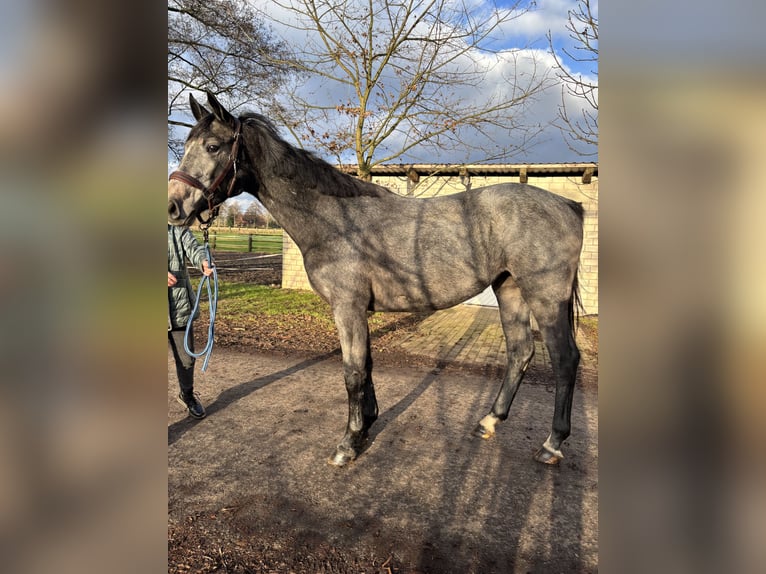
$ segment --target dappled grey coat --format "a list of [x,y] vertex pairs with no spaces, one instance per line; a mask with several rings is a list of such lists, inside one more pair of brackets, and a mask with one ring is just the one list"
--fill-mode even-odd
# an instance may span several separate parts
[[168,288],[169,317],[168,330],[182,328],[186,326],[191,316],[194,295],[186,264],[187,259],[197,268],[201,271],[203,261],[207,259],[204,247],[200,245],[188,227],[168,225],[168,271],[174,275],[178,280],[175,286]]

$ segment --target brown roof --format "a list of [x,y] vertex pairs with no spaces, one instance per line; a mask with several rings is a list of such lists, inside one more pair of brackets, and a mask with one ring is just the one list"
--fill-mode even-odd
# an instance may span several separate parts
[[[581,163],[512,164],[391,164],[374,166],[371,171],[373,175],[399,175],[404,176],[413,171],[421,176],[434,175],[519,175],[525,171],[527,176],[537,176],[541,175],[556,176],[589,175],[598,176],[598,163],[594,162]],[[358,171],[357,165],[343,165],[338,168],[347,173],[356,175]]]

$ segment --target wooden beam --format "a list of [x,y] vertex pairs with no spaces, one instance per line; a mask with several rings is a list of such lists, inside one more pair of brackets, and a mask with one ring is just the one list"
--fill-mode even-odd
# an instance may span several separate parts
[[464,166],[459,169],[459,177],[462,185],[464,185],[469,190],[471,182],[471,177],[469,173],[467,168]]

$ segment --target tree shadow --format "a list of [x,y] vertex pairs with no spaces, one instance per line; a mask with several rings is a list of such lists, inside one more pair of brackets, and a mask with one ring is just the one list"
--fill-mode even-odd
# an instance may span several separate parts
[[[533,446],[539,446],[540,431],[545,429],[548,420],[532,416],[530,399],[525,397],[523,383],[507,420],[498,427],[498,432],[489,442],[478,438],[463,442],[459,457],[454,457],[441,474],[440,498],[435,501],[431,511],[443,521],[434,521],[422,534],[422,550],[417,567],[419,571],[447,574],[506,572],[588,572],[588,548],[584,547],[586,524],[586,498],[593,479],[580,468],[589,443],[594,439],[586,425],[573,426],[583,447],[577,448],[565,440],[564,447],[569,455],[557,466],[547,466],[533,460],[534,447],[519,458],[502,457],[504,447],[496,442],[510,440],[517,442],[526,437]],[[491,509],[492,520],[484,525],[486,532],[486,547],[497,550],[494,554],[481,547],[468,529],[463,535],[458,522],[466,507],[481,510]],[[572,412],[585,420],[585,398],[579,389]],[[472,491],[465,486],[476,480],[477,469],[481,469],[483,488]],[[449,407],[450,397],[444,395],[440,400],[444,409]],[[468,411],[480,412],[481,405],[475,404]],[[503,538],[502,546],[490,541]],[[475,421],[465,420],[466,428]],[[449,524],[453,527],[447,531],[444,524]]]
[[[463,338],[461,337],[454,345],[442,347],[435,359],[436,364],[426,375],[421,382],[395,404],[384,411],[369,431],[368,440],[360,453],[364,453],[372,444],[377,436],[392,422],[405,412],[436,380],[442,371],[452,363],[457,355],[455,349],[462,349]],[[471,333],[482,321],[476,315],[472,322],[465,327],[465,333]],[[433,313],[421,313],[417,322],[424,320]]]

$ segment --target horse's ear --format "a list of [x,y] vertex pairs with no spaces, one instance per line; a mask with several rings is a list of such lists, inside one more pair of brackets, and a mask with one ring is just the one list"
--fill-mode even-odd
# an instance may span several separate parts
[[215,117],[221,122],[233,128],[235,124],[235,119],[223,106],[211,92],[207,91],[208,104],[209,104]]
[[203,117],[211,113],[196,100],[191,93],[189,97],[190,107],[194,118],[198,121]]

